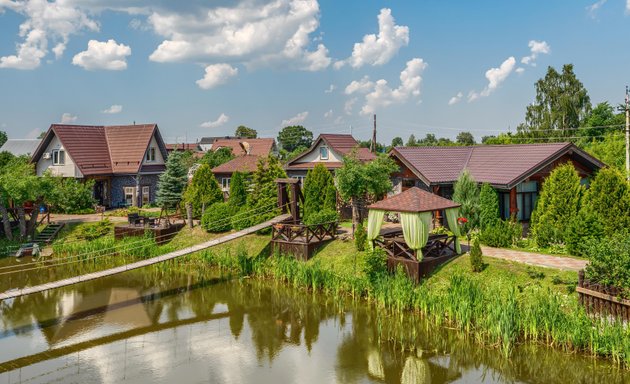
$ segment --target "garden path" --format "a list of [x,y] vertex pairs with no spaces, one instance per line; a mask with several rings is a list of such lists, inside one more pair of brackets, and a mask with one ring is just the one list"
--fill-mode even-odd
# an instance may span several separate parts
[[508,249],[496,248],[481,246],[483,256],[485,256],[507,260],[526,264],[530,265],[564,270],[577,271],[584,269],[588,261],[583,259],[579,259],[566,256],[556,256]]

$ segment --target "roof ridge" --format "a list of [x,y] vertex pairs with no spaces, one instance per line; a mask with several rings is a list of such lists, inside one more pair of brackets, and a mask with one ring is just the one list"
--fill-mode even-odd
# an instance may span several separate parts
[[472,156],[474,151],[474,147],[473,146],[469,146],[469,152],[467,157],[464,163],[464,165],[462,171],[463,173],[463,170],[467,169],[469,162]]

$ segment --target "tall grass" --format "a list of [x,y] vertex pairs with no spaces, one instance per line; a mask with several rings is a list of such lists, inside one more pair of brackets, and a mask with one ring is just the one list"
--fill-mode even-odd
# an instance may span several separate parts
[[[436,283],[431,281],[416,285],[400,269],[393,275],[366,270],[355,273],[343,273],[322,267],[317,261],[306,263],[297,261],[293,258],[276,255],[272,257],[248,257],[244,248],[239,248],[234,255],[228,248],[222,254],[207,250],[200,253],[201,260],[224,271],[244,276],[249,275],[276,280],[294,286],[339,296],[343,295],[365,299],[403,322],[410,311],[416,312],[434,326],[448,326],[460,330],[464,337],[469,337],[482,344],[498,348],[508,358],[517,344],[529,342],[554,347],[569,352],[578,352],[598,357],[611,358],[616,364],[630,369],[630,330],[621,323],[610,319],[589,317],[574,297],[558,293],[546,288],[531,286],[522,287],[508,279],[484,280],[483,276],[457,272],[444,281]],[[414,334],[401,333],[398,337],[401,344],[412,339]],[[363,263],[369,268],[373,263]]]

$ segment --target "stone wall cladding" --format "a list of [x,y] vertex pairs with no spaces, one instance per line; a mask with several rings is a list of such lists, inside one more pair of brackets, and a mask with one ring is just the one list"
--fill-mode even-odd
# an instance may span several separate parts
[[[112,179],[111,201],[112,207],[120,207],[124,202],[124,187],[136,187],[136,178],[132,176],[114,176]],[[149,199],[151,203],[155,203],[157,188],[157,183],[160,175],[140,175],[140,186],[150,186],[150,194]],[[137,200],[141,203],[141,189]]]

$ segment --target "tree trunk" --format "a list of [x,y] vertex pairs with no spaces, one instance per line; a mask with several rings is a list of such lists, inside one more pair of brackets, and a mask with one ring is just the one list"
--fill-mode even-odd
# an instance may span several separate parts
[[37,222],[39,213],[39,207],[42,202],[39,198],[35,203],[31,215],[28,225],[27,229],[28,235],[32,237],[31,238],[33,241],[35,238],[35,231],[37,226]]
[[357,224],[358,224],[359,218],[359,213],[358,206],[357,202],[355,198],[352,198],[351,202],[352,212],[353,231],[352,232],[353,238],[354,236],[354,229]]
[[4,204],[0,203],[0,213],[2,218],[2,222],[6,238],[11,241],[13,240],[13,236],[12,232],[9,218],[8,214],[7,209]]
[[20,237],[23,241],[25,239],[27,234],[26,227],[26,223],[24,207],[21,205],[17,207],[18,218],[19,222],[19,227]]
[[186,211],[187,215],[188,223],[189,228],[193,228],[193,216],[192,203],[188,202],[186,204]]

